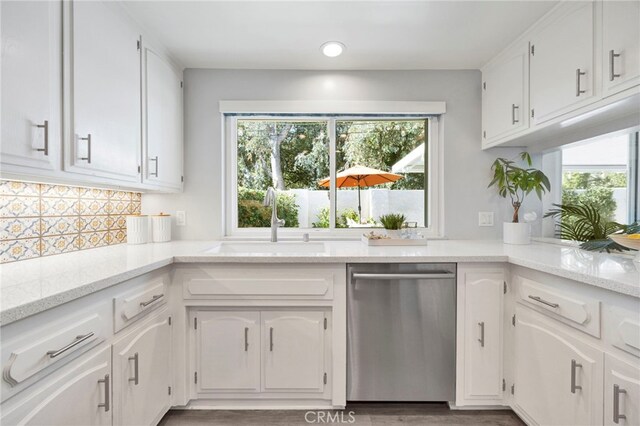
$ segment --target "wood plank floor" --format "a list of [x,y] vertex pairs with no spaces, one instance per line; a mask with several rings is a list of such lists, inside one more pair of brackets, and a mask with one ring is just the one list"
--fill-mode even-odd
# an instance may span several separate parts
[[[306,410],[170,410],[160,422],[160,426],[201,426],[206,425],[239,426],[287,426],[317,424],[350,424],[366,426],[425,425],[444,425],[448,426],[465,425],[520,426],[524,424],[511,410],[474,411],[460,410],[449,410],[446,404],[438,403],[349,403],[344,412],[336,411],[323,411],[324,416],[321,420],[316,412],[306,415],[309,422],[305,421]],[[338,413],[338,422],[327,421],[326,413],[332,413],[333,420]],[[355,422],[350,422],[349,411],[354,413]]]

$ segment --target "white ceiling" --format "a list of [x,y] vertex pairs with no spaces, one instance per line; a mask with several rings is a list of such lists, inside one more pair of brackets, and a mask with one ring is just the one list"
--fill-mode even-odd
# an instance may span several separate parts
[[[549,1],[253,1],[123,1],[127,10],[187,68],[265,69],[367,69],[386,70],[445,69],[478,69],[556,4]],[[327,58],[320,53],[320,44],[330,40],[338,40],[346,45],[347,51],[339,58]]]

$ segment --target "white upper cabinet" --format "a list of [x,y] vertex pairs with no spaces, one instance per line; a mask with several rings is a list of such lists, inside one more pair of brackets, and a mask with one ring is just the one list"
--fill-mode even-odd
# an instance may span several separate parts
[[544,24],[531,38],[530,73],[531,107],[535,124],[544,122],[591,102],[595,98],[594,33],[594,2],[569,2]]
[[167,60],[151,48],[145,45],[143,54],[144,74],[145,78],[144,91],[145,122],[144,136],[145,148],[144,181],[157,187],[172,190],[180,190],[182,186],[183,164],[183,145],[182,72],[178,70]]
[[527,128],[529,124],[528,103],[528,42],[507,52],[496,61],[483,70],[482,75],[483,79],[482,104],[483,138],[483,145],[489,144],[493,141],[500,139]]
[[3,168],[10,171],[21,171],[15,167],[26,167],[35,174],[43,174],[42,170],[56,170],[60,168],[61,106],[61,69],[62,47],[61,41],[62,6],[60,1],[0,1],[2,50],[1,65],[1,160]]
[[540,314],[518,306],[516,310],[515,348],[514,356],[515,364],[515,378],[514,401],[517,407],[541,425],[589,425],[602,424],[603,379],[603,353],[598,349],[586,344],[553,326]]
[[69,127],[65,133],[65,166],[68,171],[102,177],[113,181],[140,182],[141,128],[141,105],[140,34],[116,4],[100,1],[78,1],[68,4],[72,28],[67,28],[68,40],[71,56],[67,65],[71,74],[67,81],[71,90],[71,102],[66,104],[69,110]]
[[631,87],[640,84],[640,1],[604,1],[602,6],[603,20],[603,83],[605,96],[613,94]]
[[262,312],[264,356],[264,391],[292,391],[323,392],[325,372],[324,367],[324,312]]

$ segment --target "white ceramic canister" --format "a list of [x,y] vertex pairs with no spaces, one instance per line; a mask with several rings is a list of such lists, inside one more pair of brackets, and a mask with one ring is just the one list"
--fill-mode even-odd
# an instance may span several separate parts
[[128,244],[146,244],[149,240],[148,235],[149,223],[147,215],[130,215],[126,217],[127,241]]
[[153,241],[154,243],[171,241],[171,216],[167,214],[161,213],[158,215],[151,215],[152,229]]

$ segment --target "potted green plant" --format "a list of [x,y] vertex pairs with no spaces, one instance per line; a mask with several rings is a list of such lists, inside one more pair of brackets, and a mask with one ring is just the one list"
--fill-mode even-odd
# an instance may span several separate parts
[[383,215],[379,219],[385,229],[388,236],[392,238],[401,238],[401,230],[407,218],[402,214],[395,214],[391,214]]
[[525,198],[534,191],[540,199],[543,193],[550,191],[550,183],[548,177],[541,171],[531,167],[532,163],[530,155],[526,152],[519,153],[519,158],[526,164],[527,168],[519,167],[515,161],[502,158],[496,159],[492,165],[493,177],[488,187],[496,186],[501,197],[505,198],[509,197],[513,208],[512,222],[504,222],[503,231],[503,239],[506,244],[530,244],[530,223],[520,223],[519,216],[519,211]]

